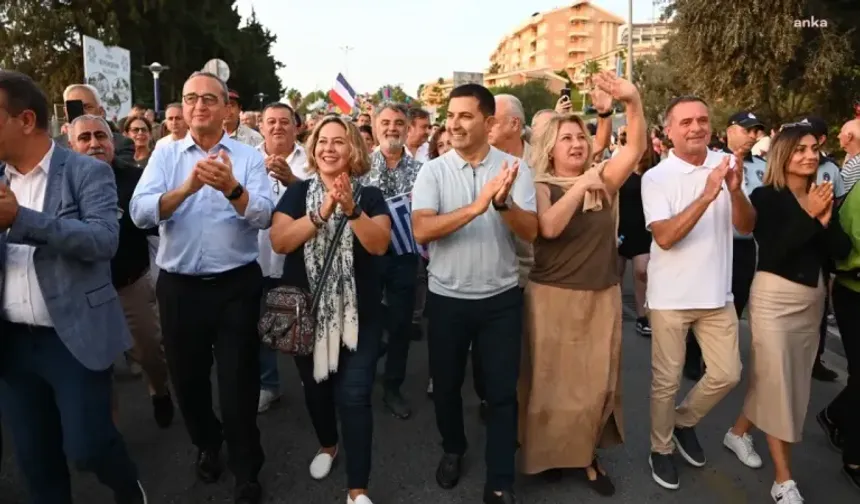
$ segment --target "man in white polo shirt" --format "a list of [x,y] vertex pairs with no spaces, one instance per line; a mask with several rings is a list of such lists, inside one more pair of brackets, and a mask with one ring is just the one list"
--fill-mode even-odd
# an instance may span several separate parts
[[490,91],[476,83],[455,88],[450,95],[446,127],[451,134],[453,150],[423,165],[414,185],[412,206],[413,232],[417,243],[429,245],[429,291],[425,307],[429,322],[428,341],[437,425],[443,439],[444,454],[436,472],[437,483],[444,489],[453,488],[459,481],[463,456],[466,450],[461,391],[470,343],[476,345],[485,382],[488,405],[486,456],[487,475],[483,501],[487,504],[513,504],[517,502],[513,489],[517,435],[517,403],[516,390],[520,360],[522,321],[522,295],[518,283],[515,237],[532,243],[538,232],[534,186],[530,170],[524,162],[488,145],[488,133],[494,123],[495,101]]
[[[742,189],[743,161],[721,152],[708,150],[711,131],[708,106],[700,97],[675,98],[668,106],[665,115],[665,132],[674,145],[667,158],[642,177],[642,197],[646,224],[653,236],[648,272],[647,303],[651,311],[652,340],[651,447],[650,463],[654,480],[663,488],[679,489],[679,479],[672,455],[675,447],[687,462],[697,468],[706,465],[705,457],[693,428],[740,380],[741,365],[738,346],[738,319],[732,302],[733,228],[743,235],[751,233],[755,223],[755,211]],[[685,354],[687,331],[692,327],[703,351],[707,371],[679,406],[675,406]]]

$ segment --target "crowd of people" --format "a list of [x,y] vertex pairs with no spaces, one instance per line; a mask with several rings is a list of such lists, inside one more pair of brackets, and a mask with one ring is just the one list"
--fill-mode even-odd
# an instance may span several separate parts
[[[429,385],[443,448],[434,478],[444,490],[458,485],[468,445],[461,392],[469,359],[486,427],[484,504],[516,504],[516,473],[562,477],[561,469],[577,469],[594,493],[611,497],[616,486],[598,457],[600,449],[625,441],[622,393],[622,274],[629,260],[634,272],[637,333],[652,340],[650,467],[654,482],[671,491],[681,486],[675,453],[694,468],[708,464],[696,426],[742,379],[738,322],[748,308],[753,348],[744,407],[722,441],[749,468],[763,465],[749,432],[763,430],[774,469],[771,495],[777,504],[803,503],[790,463],[790,448],[800,441],[813,378],[832,379],[819,358],[831,303],[849,362],[848,386],[816,418],[843,459],[846,478],[860,490],[859,366],[855,301],[860,300],[860,194],[852,191],[860,175],[860,119],[846,122],[838,138],[847,156],[841,169],[822,152],[828,127],[814,116],[773,128],[769,136],[754,113],[743,110],[729,117],[724,139],[716,138],[707,102],[685,95],[666,104],[663,125],[648,127],[638,88],[612,73],[595,74],[590,94],[598,119],[590,124],[572,112],[569,98],[535,114],[529,125],[520,100],[470,83],[451,90],[444,124],[433,125],[427,111],[387,101],[351,117],[335,114],[304,117],[280,101],[243,114],[237,94],[215,75],[197,71],[185,82],[180,101],[168,105],[162,125],[142,106],[115,126],[106,120],[95,89],[83,84],[70,85],[63,98],[82,101],[85,113],[66,124],[62,137],[50,138],[47,97],[27,75],[3,70],[0,76],[0,277],[4,285],[0,326],[0,419],[14,440],[18,463],[33,504],[72,503],[67,460],[97,476],[121,504],[146,504],[145,475],[140,476],[116,426],[121,405],[113,389],[113,363],[124,353],[143,370],[158,427],[170,428],[177,405],[197,455],[194,465],[198,480],[215,485],[227,466],[235,479],[235,503],[259,504],[264,493],[257,476],[266,459],[256,419],[281,398],[276,349],[261,343],[261,317],[273,309],[268,296],[286,286],[314,294],[311,348],[294,356],[319,447],[308,466],[311,479],[326,479],[338,458],[345,458],[348,504],[370,504],[373,426],[371,395],[379,361],[383,359],[384,408],[400,420],[411,418],[411,402],[402,392],[411,341],[426,335],[429,351]],[[212,411],[212,364],[217,370],[220,418]],[[698,382],[678,405],[675,400],[684,375]],[[625,126],[613,132],[616,106],[624,109]]]

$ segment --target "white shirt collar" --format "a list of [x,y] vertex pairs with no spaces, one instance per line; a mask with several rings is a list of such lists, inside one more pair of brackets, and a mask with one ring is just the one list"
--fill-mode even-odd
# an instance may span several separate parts
[[[52,159],[55,148],[55,143],[52,139],[49,149],[45,155],[36,166],[36,170],[40,168],[46,174],[49,172]],[[21,175],[19,171],[13,166],[7,164],[7,168],[11,170],[17,175]]]

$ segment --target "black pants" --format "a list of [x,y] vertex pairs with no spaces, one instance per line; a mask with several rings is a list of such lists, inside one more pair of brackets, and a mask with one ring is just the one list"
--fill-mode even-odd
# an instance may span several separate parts
[[[193,444],[200,449],[219,450],[223,439],[228,447],[229,466],[239,484],[256,480],[264,459],[256,420],[260,389],[259,338],[257,329],[262,291],[262,275],[259,265],[255,262],[211,277],[197,277],[161,272],[157,281],[156,292],[159,303],[163,337],[168,366],[177,396],[177,401]],[[217,366],[219,398],[223,427],[213,412],[210,376],[214,355]]]
[[357,348],[354,353],[342,346],[339,355],[338,370],[319,384],[314,378],[313,356],[297,356],[295,360],[303,386],[306,405],[321,447],[329,448],[338,445],[337,419],[340,415],[349,489],[367,489],[371,466],[373,424],[371,398],[381,335],[381,324],[376,322],[372,323],[360,322]]
[[486,489],[497,491],[509,490],[513,486],[517,428],[517,383],[520,365],[523,298],[520,288],[515,288],[487,299],[475,300],[456,299],[429,293],[427,304],[429,327],[428,341],[431,372],[434,380],[434,401],[437,425],[443,440],[444,452],[451,454],[465,454],[467,447],[464,425],[462,398],[461,393],[470,344],[477,350],[485,385],[488,405],[487,432],[485,455],[487,471]]
[[849,375],[847,385],[842,391],[830,404],[827,408],[828,417],[835,423],[844,439],[843,458],[844,464],[860,465],[860,310],[860,294],[843,286],[837,280],[833,287],[833,305],[838,327],[840,332],[848,363],[848,371]]
[[[751,286],[756,269],[757,252],[754,240],[750,239],[733,239],[732,292],[737,316],[740,320],[749,300]],[[687,334],[686,357],[686,367],[698,369],[702,364],[702,351],[691,329]]]
[[391,252],[380,258],[380,271],[387,304],[385,311],[385,325],[388,335],[387,355],[385,365],[385,387],[394,390],[399,390],[405,379],[409,349],[412,339],[412,323],[414,312],[418,262],[418,254],[407,254],[398,256]]
[[139,492],[137,470],[111,417],[112,368],[96,372],[83,366],[71,353],[53,328],[27,326],[0,321],[0,405],[7,431],[12,437],[18,464],[29,491],[31,504],[73,504],[69,462],[79,470],[93,473],[101,483],[113,490],[116,503],[129,502]]

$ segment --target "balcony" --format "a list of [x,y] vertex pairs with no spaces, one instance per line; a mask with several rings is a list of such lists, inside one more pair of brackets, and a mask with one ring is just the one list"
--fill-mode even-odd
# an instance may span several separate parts
[[580,22],[587,22],[591,21],[591,17],[590,16],[582,15],[574,15],[569,18],[569,19],[571,23]]
[[574,54],[584,53],[588,53],[588,49],[580,47],[572,47],[568,49],[568,53],[569,55]]
[[568,32],[570,38],[577,37],[581,37],[585,38],[587,37],[591,37],[591,33],[590,31],[580,30],[573,30]]

